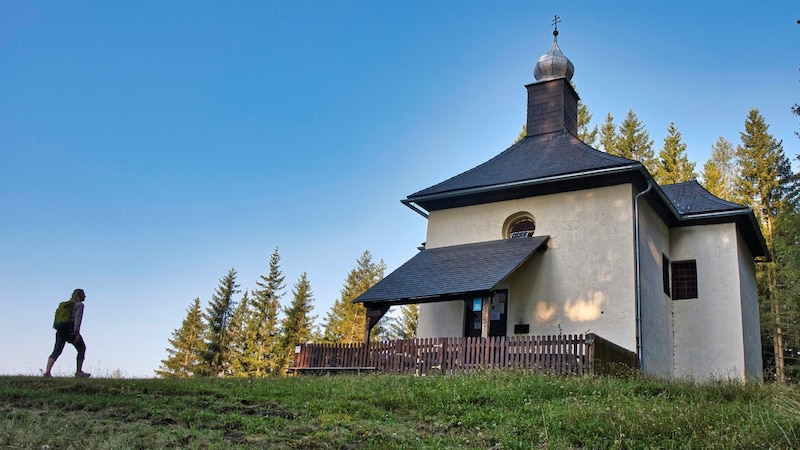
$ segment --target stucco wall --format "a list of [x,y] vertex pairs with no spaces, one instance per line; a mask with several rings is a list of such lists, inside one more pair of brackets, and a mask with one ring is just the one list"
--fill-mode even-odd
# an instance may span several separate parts
[[756,282],[754,257],[743,240],[741,234],[737,234],[739,251],[739,272],[742,315],[742,324],[744,339],[745,377],[750,379],[763,380],[763,368],[757,286]]
[[676,228],[671,231],[671,261],[696,260],[698,283],[698,298],[673,301],[675,339],[675,377],[699,380],[711,377],[743,378],[745,365],[742,323],[742,307],[738,236],[735,223]]
[[673,369],[673,351],[672,304],[668,295],[664,293],[663,260],[662,255],[669,257],[670,240],[670,230],[653,210],[647,201],[639,201],[640,218],[640,232],[641,310],[642,325],[641,356],[644,371],[649,374],[670,379]]
[[[529,212],[534,217],[536,225],[535,235],[549,235],[548,249],[536,255],[507,280],[505,285],[509,290],[508,330],[512,334],[515,324],[526,323],[530,325],[530,334],[575,334],[593,332],[632,351],[636,350],[634,285],[632,187],[622,185],[451,209],[432,212],[429,217],[426,247],[432,248],[504,238],[503,224],[508,217],[522,211]],[[463,329],[463,313],[461,301],[422,305],[418,330],[419,337],[460,336]]]

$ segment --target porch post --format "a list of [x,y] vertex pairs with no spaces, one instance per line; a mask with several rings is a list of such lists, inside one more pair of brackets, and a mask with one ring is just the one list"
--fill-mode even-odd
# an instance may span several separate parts
[[388,311],[391,306],[383,305],[379,305],[369,304],[365,303],[366,312],[365,331],[365,336],[364,340],[365,344],[368,344],[371,330]]

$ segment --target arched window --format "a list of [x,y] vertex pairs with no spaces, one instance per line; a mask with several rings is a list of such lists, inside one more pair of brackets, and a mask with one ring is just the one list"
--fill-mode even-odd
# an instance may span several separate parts
[[504,233],[507,238],[513,238],[533,236],[535,229],[535,222],[532,216],[528,213],[519,213],[509,217],[506,221]]

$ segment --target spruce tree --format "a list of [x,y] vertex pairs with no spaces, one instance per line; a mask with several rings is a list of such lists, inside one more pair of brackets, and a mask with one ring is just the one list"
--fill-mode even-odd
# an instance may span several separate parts
[[419,304],[408,304],[400,306],[400,316],[392,318],[386,329],[386,339],[415,339],[416,335],[419,316]]
[[248,355],[248,364],[253,376],[260,377],[277,373],[279,363],[278,358],[279,340],[280,338],[278,316],[280,309],[280,303],[285,288],[283,275],[280,269],[280,256],[277,246],[269,259],[269,272],[267,276],[261,275],[256,282],[257,288],[252,292],[253,296],[251,303],[252,308],[250,320],[247,327],[248,331],[248,339],[252,344],[252,350]]
[[166,349],[168,357],[161,361],[161,367],[155,371],[156,375],[162,378],[185,378],[195,376],[203,365],[206,347],[202,337],[204,328],[200,303],[200,299],[196,298],[189,308],[180,328],[173,331],[172,336],[168,341],[171,347]]
[[523,124],[520,132],[515,140],[512,144],[513,145],[519,142],[524,139],[527,135],[527,129],[526,124]]
[[227,328],[230,323],[231,317],[236,306],[233,296],[239,292],[239,286],[236,282],[237,272],[232,267],[227,274],[221,278],[210,303],[205,312],[204,317],[206,324],[205,339],[207,344],[205,376],[219,376],[223,374],[225,363],[224,359],[227,343]]
[[250,376],[249,355],[253,351],[247,335],[247,325],[250,320],[250,298],[246,290],[231,316],[230,322],[226,330],[226,345],[223,352],[223,360],[225,361],[223,375],[227,376],[244,377]]
[[800,378],[800,213],[795,203],[790,207],[785,208],[776,218],[776,231],[774,239],[774,254],[777,280],[775,293],[780,316],[783,323],[783,357],[785,378],[790,381],[797,382]]
[[609,154],[615,155],[617,154],[616,145],[617,137],[616,130],[616,126],[614,123],[614,118],[610,112],[608,112],[604,124],[600,127],[599,141],[603,151]]
[[730,201],[734,201],[735,184],[738,171],[734,157],[734,149],[732,144],[721,135],[711,147],[712,152],[709,159],[703,166],[703,180],[705,189],[717,197]]
[[579,101],[578,108],[578,116],[577,120],[578,128],[578,133],[577,137],[583,142],[588,145],[594,147],[597,142],[599,131],[597,124],[590,130],[590,123],[593,117],[587,106],[583,103]]
[[[768,131],[768,126],[758,110],[752,109],[745,122],[745,131],[740,133],[741,145],[737,146],[735,153],[739,168],[736,193],[738,198],[753,209],[759,221],[770,252],[774,252],[775,226],[775,219],[784,210],[792,176],[790,163],[783,151],[782,142],[775,139]],[[758,265],[759,294],[762,316],[762,340],[771,343],[775,362],[774,371],[776,382],[786,382],[783,353],[784,349],[783,337],[785,324],[782,315],[783,306],[776,292],[778,285],[776,260]]]
[[641,162],[652,174],[655,168],[655,161],[653,149],[652,147],[653,143],[643,123],[640,121],[631,108],[626,117],[620,124],[615,143],[615,155]]
[[[374,263],[370,251],[364,251],[357,261],[356,266],[349,272],[344,285],[340,292],[340,297],[335,302],[326,316],[324,326],[323,341],[333,343],[348,343],[363,342],[366,319],[366,308],[361,303],[353,304],[355,299],[383,278],[386,266],[382,259],[379,263]],[[381,332],[380,328],[376,326],[373,330],[372,338],[377,339]]]
[[660,150],[653,175],[657,183],[661,185],[680,183],[692,180],[698,177],[694,171],[696,165],[689,161],[686,151],[686,144],[681,141],[681,134],[673,122],[669,125],[662,149]]
[[313,332],[313,323],[315,316],[310,315],[313,308],[313,293],[306,273],[304,271],[292,289],[293,298],[291,304],[287,307],[283,308],[284,318],[282,322],[282,333],[279,352],[278,367],[279,373],[283,374],[293,359],[295,346],[301,343],[306,343],[311,339]]

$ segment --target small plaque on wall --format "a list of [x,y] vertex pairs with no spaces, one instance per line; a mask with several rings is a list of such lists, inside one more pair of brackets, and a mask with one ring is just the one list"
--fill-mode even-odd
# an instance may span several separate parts
[[530,328],[529,324],[517,324],[515,325],[514,326],[514,333],[517,334],[528,334]]

